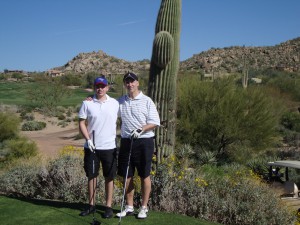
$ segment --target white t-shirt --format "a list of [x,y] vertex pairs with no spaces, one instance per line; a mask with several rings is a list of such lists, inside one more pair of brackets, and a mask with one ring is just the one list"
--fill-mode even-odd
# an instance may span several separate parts
[[[103,102],[97,100],[95,96],[94,96],[92,101],[83,101],[78,115],[80,119],[84,119],[87,120],[87,129],[91,138],[94,142],[97,150],[105,150],[112,149],[116,148],[116,125],[119,109],[119,104],[117,100],[106,95],[107,99]],[[93,129],[95,132],[95,140],[93,140]],[[88,147],[85,142],[84,147]]]
[[[130,133],[131,135],[132,130],[140,128],[147,124],[151,124],[160,125],[160,119],[155,105],[151,98],[147,96],[140,92],[139,95],[132,99],[129,98],[127,94],[119,98],[120,110],[120,115],[122,120],[121,131],[121,138],[130,138]],[[154,132],[152,131],[143,132],[139,138],[148,138],[154,136]]]

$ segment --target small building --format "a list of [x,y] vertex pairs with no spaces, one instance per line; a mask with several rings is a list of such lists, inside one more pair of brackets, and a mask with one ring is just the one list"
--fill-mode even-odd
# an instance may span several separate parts
[[65,74],[61,71],[59,70],[48,70],[47,72],[47,76],[48,75],[52,77],[59,77]]

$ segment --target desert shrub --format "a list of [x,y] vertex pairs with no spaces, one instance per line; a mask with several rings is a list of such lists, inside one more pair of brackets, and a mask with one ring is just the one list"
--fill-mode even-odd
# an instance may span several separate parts
[[[87,181],[83,169],[83,158],[75,155],[61,155],[60,157],[51,161],[47,167],[47,172],[44,176],[44,178],[41,186],[44,187],[42,192],[42,196],[52,199],[57,199],[70,202],[75,201],[87,201]],[[98,195],[103,194],[101,191]]]
[[20,122],[18,118],[13,114],[10,113],[0,112],[0,142],[1,142],[7,139],[12,139],[18,136],[19,130],[19,126]]
[[61,120],[65,120],[66,118],[66,117],[63,113],[59,113],[57,116],[58,119]]
[[61,83],[62,83],[67,86],[79,86],[83,85],[84,81],[83,81],[82,77],[77,74],[69,74],[71,73],[67,74],[61,77],[60,78]]
[[[83,169],[83,159],[80,155],[76,154],[62,154],[56,159],[54,159],[43,164],[37,162],[37,160],[21,161],[16,163],[0,175],[0,190],[2,193],[33,198],[43,198],[54,199],[72,202],[75,201],[87,201],[87,181]],[[104,190],[104,183],[98,182],[102,189],[100,190]],[[98,192],[97,197],[104,194],[102,192]]]
[[37,121],[28,121],[23,124],[21,129],[24,131],[32,131],[41,130],[45,128],[46,127],[46,123],[45,122]]
[[74,108],[72,107],[68,107],[66,114],[68,117],[71,117],[73,112],[74,112]]
[[25,137],[18,137],[20,138],[9,140],[6,143],[7,148],[9,149],[8,154],[6,157],[8,161],[9,160],[10,161],[14,159],[23,158],[28,159],[37,155],[38,153],[38,149],[36,143],[32,141]]
[[283,139],[286,144],[293,146],[297,147],[296,148],[300,146],[300,133],[298,132],[287,130],[286,130],[282,133],[284,134],[284,138]]
[[64,120],[64,121],[57,122],[59,123],[57,125],[62,127],[63,128],[67,126],[68,126],[69,123],[68,122]]
[[173,161],[167,161],[159,165],[153,180],[153,186],[151,202],[153,208],[158,210],[183,214],[225,224],[236,225],[242,225],[252,224],[263,225],[267,224],[288,225],[294,223],[295,217],[283,203],[269,189],[267,185],[262,182],[259,176],[244,168],[236,165],[219,167],[211,166],[205,166],[198,170],[180,167],[180,161],[176,162],[173,158]]
[[267,85],[269,85],[277,87],[283,92],[288,93],[294,100],[299,101],[300,99],[300,81],[299,83],[300,78],[299,73],[294,73],[284,72],[280,71],[282,72],[277,72],[277,74],[272,77],[273,78],[268,81]]
[[56,112],[59,114],[57,114],[58,116],[65,113],[66,109],[65,107],[61,106],[57,106],[56,108]]
[[241,147],[248,147],[248,158],[260,151],[274,143],[278,134],[276,129],[279,123],[279,118],[282,112],[281,108],[258,87],[249,88],[245,90],[235,85],[233,78],[217,80],[213,82],[201,82],[198,78],[192,77],[189,79],[179,82],[178,111],[177,141],[180,143],[188,143],[194,147],[196,151],[215,152],[218,162],[235,161],[243,161],[240,157]]
[[35,118],[33,114],[31,113],[27,113],[23,111],[20,115],[21,119],[24,120],[29,121],[33,121]]
[[0,175],[0,192],[9,195],[27,197],[38,197],[40,193],[41,188],[39,184],[39,175],[41,172],[42,168],[40,163],[40,159],[36,158],[37,159],[25,160],[19,160],[12,165],[12,166]]
[[280,123],[287,129],[298,132],[300,132],[300,114],[295,112],[286,112],[281,118],[281,119]]

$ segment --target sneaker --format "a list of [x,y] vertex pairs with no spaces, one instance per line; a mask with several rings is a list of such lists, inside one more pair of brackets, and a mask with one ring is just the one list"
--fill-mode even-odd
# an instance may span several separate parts
[[91,205],[90,204],[88,208],[87,208],[78,215],[82,216],[86,216],[90,214],[95,212],[96,211],[96,207]]
[[126,205],[124,210],[121,212],[116,214],[117,217],[123,217],[127,216],[134,215],[134,210],[133,206],[130,206]]
[[147,218],[147,215],[148,211],[147,207],[143,206],[140,208],[137,218],[138,216],[139,219],[143,219]]
[[108,218],[106,219],[111,218],[113,217],[113,211],[111,207],[106,207],[105,211],[103,215],[103,218]]

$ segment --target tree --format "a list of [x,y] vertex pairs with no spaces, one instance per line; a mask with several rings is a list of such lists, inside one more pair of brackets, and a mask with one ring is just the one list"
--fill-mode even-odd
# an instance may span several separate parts
[[246,148],[252,152],[261,150],[272,143],[277,134],[276,129],[279,122],[280,113],[280,109],[275,107],[274,103],[261,89],[256,87],[244,89],[235,85],[232,78],[217,80],[214,82],[202,82],[194,78],[186,79],[180,82],[178,105],[178,123],[177,136],[180,143],[188,143],[198,148],[198,151],[205,151],[215,152],[219,160],[221,159],[234,159],[239,154],[238,151]]
[[24,75],[20,73],[16,72],[12,74],[12,78],[14,78],[18,80],[22,80],[20,79],[24,78]]
[[28,98],[39,107],[44,109],[47,112],[51,112],[55,110],[56,106],[61,102],[63,98],[69,96],[71,92],[68,88],[61,84],[60,80],[56,79],[52,80],[48,78],[43,79],[45,80],[41,80],[37,82],[36,83],[35,88],[29,90],[28,94]]

